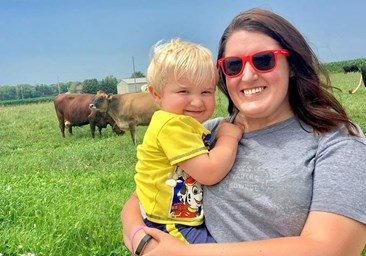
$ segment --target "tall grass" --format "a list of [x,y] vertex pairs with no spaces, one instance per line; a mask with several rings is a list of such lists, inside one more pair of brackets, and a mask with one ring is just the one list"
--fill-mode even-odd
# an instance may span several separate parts
[[[0,107],[0,246],[0,252],[4,255],[20,255],[32,252],[38,256],[67,255],[131,255],[123,245],[119,214],[122,206],[134,189],[133,179],[136,151],[129,134],[118,136],[113,133],[110,127],[103,130],[102,136],[91,140],[88,126],[73,128],[74,135],[62,139],[52,102],[27,105]],[[355,74],[335,74],[331,80],[344,91],[336,94],[344,103],[351,116],[366,130],[366,109],[364,101],[366,89],[362,88],[354,95],[348,95],[348,89],[357,85],[360,73]],[[220,95],[215,116],[224,115],[226,111],[226,100]],[[141,141],[146,128],[138,126],[137,137]]]

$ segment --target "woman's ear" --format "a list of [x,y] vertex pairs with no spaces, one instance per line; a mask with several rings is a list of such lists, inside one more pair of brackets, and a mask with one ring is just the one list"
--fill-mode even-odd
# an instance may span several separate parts
[[151,94],[153,98],[156,103],[159,103],[161,99],[161,96],[157,93],[156,92],[152,86],[150,85],[148,85],[148,90],[150,94]]

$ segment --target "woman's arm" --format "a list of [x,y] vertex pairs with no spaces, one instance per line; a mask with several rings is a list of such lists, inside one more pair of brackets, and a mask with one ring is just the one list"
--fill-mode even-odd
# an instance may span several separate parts
[[145,228],[145,232],[151,235],[158,241],[158,245],[151,251],[144,254],[146,256],[158,256],[163,255],[188,256],[192,255],[203,256],[240,256],[282,256],[286,255],[307,256],[360,256],[361,253],[366,243],[366,225],[346,217],[330,213],[322,212],[311,212],[301,235],[297,237],[288,237],[257,241],[219,244],[205,244],[187,245],[169,235],[154,229]]
[[[136,193],[134,192],[129,200],[124,205],[120,215],[123,228],[123,239],[126,247],[131,251],[131,244],[130,246],[131,241],[130,241],[132,234],[137,227],[142,226],[146,226],[142,219],[140,210],[139,205],[139,201]],[[139,243],[146,233],[142,230],[137,231],[134,237],[133,242],[134,249],[135,251]],[[154,248],[157,242],[152,239],[148,243],[144,250],[144,252],[150,251],[150,247]]]

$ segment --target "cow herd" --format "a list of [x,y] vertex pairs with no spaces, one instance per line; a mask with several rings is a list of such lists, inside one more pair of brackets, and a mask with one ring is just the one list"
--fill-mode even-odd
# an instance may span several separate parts
[[147,126],[150,122],[152,115],[158,108],[150,94],[145,92],[135,93],[119,94],[115,95],[106,93],[98,90],[97,94],[60,94],[54,98],[54,105],[60,128],[62,137],[65,137],[65,128],[68,129],[70,136],[72,133],[72,127],[77,126],[90,125],[91,138],[95,138],[95,128],[98,127],[100,136],[102,129],[110,125],[116,134],[122,135],[129,130],[131,134],[132,141],[136,146],[136,126]]

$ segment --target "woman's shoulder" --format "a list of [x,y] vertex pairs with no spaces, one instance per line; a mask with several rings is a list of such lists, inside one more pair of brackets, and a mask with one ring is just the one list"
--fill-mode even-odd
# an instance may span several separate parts
[[357,124],[355,128],[355,133],[359,135],[357,136],[353,136],[348,134],[348,131],[345,126],[342,125],[337,129],[324,134],[324,135],[320,136],[320,144],[326,145],[328,146],[342,142],[347,144],[360,143],[366,150],[366,139],[362,130]]
[[204,126],[213,133],[216,131],[221,121],[222,119],[223,121],[223,117],[216,117],[218,118],[214,118],[207,121],[203,123]]
[[325,158],[334,160],[334,163],[340,162],[351,163],[363,170],[366,165],[366,139],[361,129],[359,129],[359,136],[354,136],[348,135],[347,130],[341,127],[339,129],[332,131],[320,136],[318,142],[318,149],[317,156],[323,159]]

